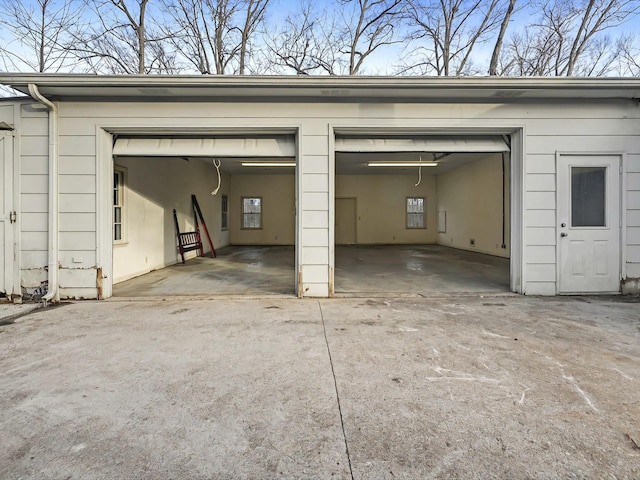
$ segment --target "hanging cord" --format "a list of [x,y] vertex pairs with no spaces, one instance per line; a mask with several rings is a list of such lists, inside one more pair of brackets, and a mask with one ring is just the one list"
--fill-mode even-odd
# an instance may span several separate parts
[[218,183],[217,188],[213,191],[211,193],[212,196],[215,196],[218,192],[221,186],[221,178],[220,169],[221,163],[220,159],[212,159],[212,162],[216,169],[218,178]]
[[422,166],[422,159],[420,154],[419,159],[419,163],[420,161],[419,167],[419,171],[418,182],[413,186],[417,187],[420,185],[422,178],[422,172],[421,174]]

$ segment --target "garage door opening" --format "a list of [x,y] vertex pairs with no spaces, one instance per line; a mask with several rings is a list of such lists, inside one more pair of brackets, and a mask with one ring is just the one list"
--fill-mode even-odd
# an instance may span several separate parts
[[444,293],[501,293],[510,291],[510,155],[509,138],[500,136],[444,136],[436,137],[396,136],[385,138],[350,136],[337,136],[335,144],[335,254],[334,287],[336,295],[408,294],[425,295]]
[[[113,295],[123,297],[211,295],[294,295],[296,291],[295,266],[295,212],[296,198],[295,179],[296,161],[294,136],[283,136],[279,138],[248,138],[232,137],[211,139],[193,138],[166,139],[134,138],[118,139],[114,147],[113,194]],[[173,211],[175,210],[180,232],[196,231],[196,223],[191,200],[192,194],[196,196],[217,255],[213,257],[199,218],[200,229],[205,256],[199,256],[197,251],[186,252],[186,261],[183,265],[178,251]]]

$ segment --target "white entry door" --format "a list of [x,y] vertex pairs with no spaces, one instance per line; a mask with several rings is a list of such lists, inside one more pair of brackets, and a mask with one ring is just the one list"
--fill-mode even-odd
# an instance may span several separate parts
[[558,210],[558,271],[559,293],[608,293],[619,292],[621,267],[620,250],[620,170],[621,160],[619,156],[595,156],[561,155],[558,162],[557,206]]
[[15,218],[12,215],[13,200],[12,195],[13,190],[12,186],[13,180],[13,156],[12,152],[13,144],[13,138],[10,132],[4,131],[0,131],[0,186],[2,189],[0,193],[0,293],[9,296],[13,295],[13,265],[14,261],[13,248],[13,230]]

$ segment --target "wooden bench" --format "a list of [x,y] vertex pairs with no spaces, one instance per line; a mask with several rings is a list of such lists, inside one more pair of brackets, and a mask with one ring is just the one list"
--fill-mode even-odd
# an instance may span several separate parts
[[179,254],[180,253],[183,265],[185,262],[185,258],[184,254],[187,252],[197,250],[199,255],[200,256],[204,256],[203,244],[202,243],[200,233],[199,231],[187,232],[180,232],[178,224],[176,210],[173,210],[175,225],[177,234]]

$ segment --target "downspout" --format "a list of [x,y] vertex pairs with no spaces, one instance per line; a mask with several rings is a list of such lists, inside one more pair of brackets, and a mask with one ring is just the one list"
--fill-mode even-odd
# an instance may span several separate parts
[[49,147],[48,154],[49,158],[48,163],[49,167],[48,172],[49,181],[48,208],[48,293],[41,298],[45,304],[49,301],[58,302],[60,298],[59,293],[58,243],[58,109],[56,105],[41,94],[36,84],[28,84],[29,92],[32,98],[46,106],[49,111]]

